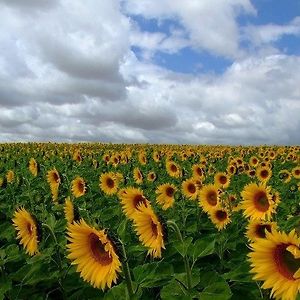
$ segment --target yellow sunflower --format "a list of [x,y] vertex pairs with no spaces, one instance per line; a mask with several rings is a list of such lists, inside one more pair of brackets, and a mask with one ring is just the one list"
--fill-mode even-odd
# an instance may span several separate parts
[[65,200],[64,211],[65,215],[65,219],[66,219],[68,223],[73,223],[73,221],[78,221],[79,219],[79,213],[77,208],[73,203],[70,198],[71,197],[67,197]]
[[277,299],[290,300],[295,300],[300,289],[300,250],[299,248],[300,240],[294,230],[288,234],[279,232],[275,230],[271,232],[266,231],[266,237],[256,239],[251,245],[252,252],[248,254],[249,259],[252,268],[250,272],[254,274],[253,279],[264,281],[262,288],[267,289],[271,289],[271,295]]
[[249,163],[251,167],[255,167],[259,164],[259,160],[256,156],[252,156],[249,161]]
[[139,240],[141,241],[143,245],[149,249],[148,254],[153,257],[157,257],[160,258],[162,249],[165,249],[164,241],[165,233],[165,229],[159,219],[155,214],[150,206],[146,206],[145,204],[141,203],[138,207],[138,212],[134,216],[134,224],[135,230],[139,236]]
[[166,168],[167,172],[171,177],[178,178],[182,176],[181,168],[180,168],[178,164],[171,160],[168,160],[166,163]]
[[119,182],[118,178],[115,173],[111,172],[107,172],[109,173],[104,173],[99,177],[100,185],[99,183],[100,188],[105,194],[110,195],[116,194],[118,190],[118,186]]
[[295,179],[300,179],[300,166],[297,166],[292,169],[292,174]]
[[203,179],[204,177],[204,173],[203,168],[200,164],[196,164],[192,166],[192,174],[194,175],[191,175],[195,178]]
[[61,182],[61,180],[58,172],[55,168],[53,169],[48,171],[47,176],[47,181],[51,187],[52,186],[59,185]]
[[284,169],[282,170],[280,170],[278,174],[279,175],[279,179],[283,182],[285,183],[289,183],[290,182],[292,178],[291,174],[288,170]]
[[150,171],[147,175],[147,180],[150,182],[154,182],[156,180],[157,176],[155,172],[154,171]]
[[17,239],[20,239],[20,243],[24,248],[26,253],[32,256],[39,252],[38,249],[38,244],[40,240],[41,236],[41,229],[36,218],[29,213],[26,209],[22,208],[18,208],[15,212],[12,220],[15,227],[17,231]]
[[8,183],[12,183],[14,181],[15,177],[14,171],[13,170],[9,170],[6,175],[6,179]]
[[138,155],[138,159],[141,165],[145,165],[147,162],[146,153],[144,151],[140,151]]
[[212,208],[209,212],[209,216],[212,222],[216,227],[218,230],[219,231],[225,228],[231,221],[230,215],[228,210],[218,205],[217,206]]
[[38,172],[38,164],[34,158],[31,158],[29,161],[29,165],[28,167],[31,174],[35,177],[37,176]]
[[173,206],[174,204],[174,195],[176,191],[176,189],[175,185],[167,183],[165,184],[163,184],[157,187],[156,192],[157,196],[156,198],[156,202],[161,205],[163,210],[165,210]]
[[116,283],[118,274],[121,270],[121,263],[114,244],[108,237],[104,230],[98,230],[93,227],[90,227],[82,218],[80,221],[68,225],[68,241],[71,242],[67,244],[68,251],[69,253],[67,257],[71,260],[73,265],[77,265],[77,272],[79,272],[84,281],[89,282],[93,287],[102,289],[103,290],[107,287],[111,287],[113,283]]
[[219,194],[218,187],[212,184],[206,184],[208,185],[203,185],[203,186],[199,193],[199,204],[205,212],[209,212],[212,208],[216,207],[219,203]]
[[267,219],[271,219],[271,214],[274,212],[275,204],[272,200],[272,195],[270,191],[270,187],[267,187],[263,184],[249,183],[251,184],[246,185],[241,193],[242,199],[243,197],[242,207],[244,210],[243,214],[248,217],[252,219],[260,219],[264,220]]
[[141,184],[143,181],[143,176],[139,168],[137,167],[135,168],[134,168],[133,172],[133,176],[134,180],[137,184]]
[[151,206],[150,202],[147,200],[140,189],[131,187],[128,187],[128,188],[120,190],[118,194],[120,200],[122,205],[123,210],[125,214],[129,219],[133,219],[135,214],[139,211],[139,207],[142,202],[145,206]]
[[230,184],[230,178],[226,173],[222,172],[219,172],[215,174],[214,178],[214,182],[216,186],[223,188],[228,188]]
[[271,232],[276,229],[277,229],[277,224],[274,222],[258,220],[250,220],[250,221],[247,227],[246,236],[250,241],[254,241],[258,238],[265,238],[266,236],[266,231]]
[[268,167],[267,166],[265,167],[257,167],[256,171],[256,175],[259,180],[260,181],[265,183],[271,178],[272,174],[272,170]]
[[182,182],[182,192],[185,197],[191,200],[196,200],[198,195],[198,186],[196,183],[194,178],[190,178]]
[[83,196],[86,192],[86,185],[84,179],[81,177],[77,176],[71,183],[71,190],[73,195],[77,198]]

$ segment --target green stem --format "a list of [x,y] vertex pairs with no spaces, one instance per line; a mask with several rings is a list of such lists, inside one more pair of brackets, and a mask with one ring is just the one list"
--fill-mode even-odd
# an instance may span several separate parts
[[[187,279],[187,287],[189,291],[192,287],[192,282],[191,269],[189,263],[189,261],[187,255],[183,256],[185,268]],[[179,240],[183,243],[183,240],[182,235],[179,228],[175,222],[170,220],[168,220],[167,223],[174,231],[176,234]]]
[[125,247],[122,241],[120,241],[122,246],[123,264],[123,269],[126,282],[129,298],[129,299],[133,299],[134,298],[134,294],[133,289],[132,280],[128,263],[127,255],[126,254]]
[[[47,224],[46,223],[42,223],[42,227],[46,228],[49,232],[53,239],[55,243],[55,246],[57,250],[58,263],[59,269],[61,276],[62,276],[62,272],[63,268],[62,265],[62,261],[60,253],[59,245],[56,237],[54,232],[51,227]],[[59,284],[62,291],[63,297],[63,299],[66,299],[65,291],[63,287],[62,280],[64,278],[62,278],[59,280]]]

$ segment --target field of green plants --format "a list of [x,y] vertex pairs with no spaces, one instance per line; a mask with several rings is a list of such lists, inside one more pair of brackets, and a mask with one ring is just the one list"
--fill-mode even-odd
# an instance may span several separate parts
[[13,144],[0,144],[0,299],[150,299],[181,300],[196,299],[207,300],[244,299],[297,299],[300,284],[300,146],[285,147],[245,147],[170,145],[135,145],[90,143],[72,144],[39,143]]

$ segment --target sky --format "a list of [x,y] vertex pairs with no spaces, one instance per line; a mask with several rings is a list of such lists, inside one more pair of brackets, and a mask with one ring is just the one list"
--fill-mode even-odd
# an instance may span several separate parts
[[300,145],[300,0],[91,0],[0,0],[0,142],[54,141],[59,142],[81,142],[88,141],[123,143],[227,144],[232,145]]

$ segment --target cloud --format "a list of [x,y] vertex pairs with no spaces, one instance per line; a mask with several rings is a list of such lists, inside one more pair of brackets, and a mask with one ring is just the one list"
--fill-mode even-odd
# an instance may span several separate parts
[[126,12],[133,15],[141,15],[146,18],[150,19],[152,18],[162,20],[174,19],[179,22],[181,26],[185,29],[192,47],[200,51],[204,50],[212,52],[213,54],[233,58],[240,56],[242,54],[239,45],[239,27],[236,19],[241,13],[252,14],[257,13],[249,0],[214,0],[196,1],[192,0],[184,1],[178,1],[164,0],[160,1],[144,0],[138,1],[128,0],[122,2]]
[[264,46],[268,44],[271,44],[281,39],[285,35],[289,35],[300,36],[300,17],[296,17],[287,24],[283,25],[274,24],[258,25],[249,25],[243,28],[242,32],[242,40],[250,41],[252,45],[257,47],[260,46]]
[[[0,18],[3,24],[0,34],[0,141],[94,141],[117,142],[236,144],[300,144],[300,117],[300,57],[282,54],[268,47],[285,34],[298,34],[299,18],[279,27],[247,26],[244,31],[251,43],[265,51],[250,51],[245,55],[241,55],[240,37],[241,31],[236,19],[241,13],[254,14],[255,10],[249,1],[243,0],[218,1],[218,5],[213,1],[176,1],[162,0],[160,4],[155,1],[122,1],[122,8],[117,0],[87,1],[56,0],[50,7],[43,1],[39,2],[31,0],[25,9],[22,1],[0,1]],[[161,51],[171,54],[177,53],[186,47],[208,51],[213,54],[231,57],[232,63],[223,73],[186,74],[173,72],[155,64],[151,58],[156,52]],[[146,32],[128,16],[124,15],[124,11],[130,14],[139,14],[147,18],[154,18],[160,22],[171,19],[180,25],[161,32]],[[131,49],[132,45],[141,48],[144,56],[138,58]]]

